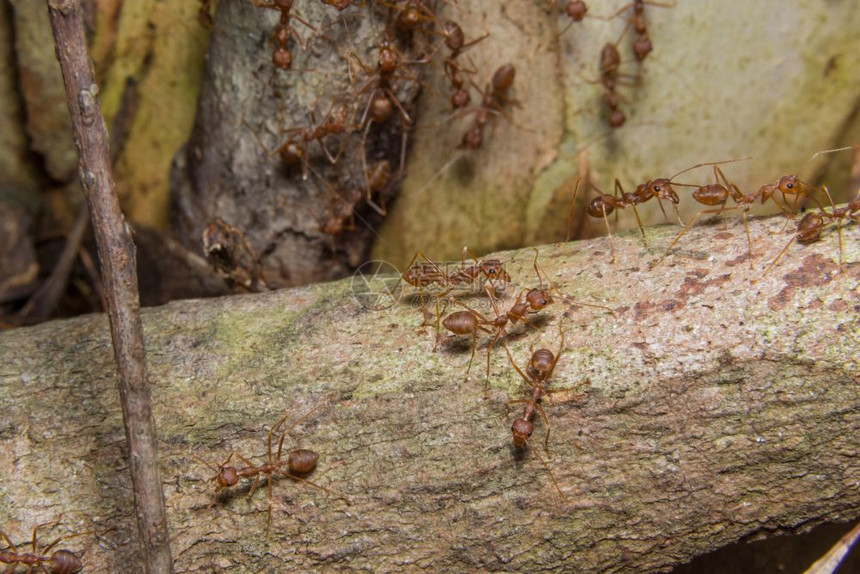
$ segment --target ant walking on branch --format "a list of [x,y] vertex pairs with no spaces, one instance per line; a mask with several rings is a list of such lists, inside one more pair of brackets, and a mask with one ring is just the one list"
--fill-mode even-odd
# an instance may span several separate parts
[[645,18],[645,4],[657,7],[671,8],[675,6],[675,2],[669,3],[664,3],[647,0],[634,0],[634,1],[618,9],[610,18],[614,18],[620,15],[626,11],[632,9],[628,25],[633,27],[635,35],[632,45],[633,52],[638,62],[643,62],[653,49],[653,45],[648,34]]
[[839,243],[839,265],[843,266],[843,242],[841,230],[842,222],[846,219],[851,219],[860,226],[860,189],[856,198],[840,208],[835,207],[828,191],[824,187],[831,204],[831,214],[823,210],[816,212],[811,211],[806,213],[799,222],[795,233],[775,258],[762,273],[762,277],[770,271],[784,255],[795,241],[802,243],[811,243],[819,240],[824,227],[829,223],[836,223]]
[[0,563],[10,565],[4,572],[8,574],[13,573],[18,565],[26,566],[28,574],[35,568],[55,574],[75,574],[81,571],[84,565],[79,556],[69,550],[59,549],[47,554],[60,542],[68,539],[97,533],[93,531],[62,536],[39,550],[38,544],[37,533],[40,528],[57,525],[62,519],[62,515],[57,520],[37,525],[33,528],[30,546],[32,552],[21,552],[4,531],[0,530],[0,535],[8,545],[7,549],[0,551]]
[[293,18],[315,32],[317,31],[315,27],[301,17],[291,13],[295,0],[275,0],[268,2],[261,0],[248,0],[256,7],[276,10],[280,12],[280,18],[273,36],[275,46],[272,56],[272,62],[275,67],[282,70],[290,70],[293,62],[293,56],[289,46],[291,38],[295,36],[304,50],[304,46],[298,34],[291,24]]
[[[515,419],[511,428],[514,447],[522,448],[528,445],[534,429],[533,419],[536,412],[540,414],[546,426],[545,451],[550,456],[548,445],[550,430],[549,420],[540,402],[544,395],[554,391],[547,390],[546,386],[564,349],[565,333],[561,330],[561,339],[558,351],[554,354],[549,349],[543,348],[533,351],[529,365],[531,374],[527,374],[517,364],[505,342],[503,344],[510,363],[521,377],[532,389],[531,396],[527,399],[520,399],[508,401],[507,406],[524,403],[526,404],[522,417]],[[541,461],[548,473],[556,489],[562,497],[566,498],[545,461],[537,452],[533,450]]]
[[[210,479],[216,483],[216,499],[219,492],[234,486],[243,478],[254,479],[248,495],[249,500],[258,487],[261,475],[266,475],[267,497],[268,507],[266,532],[268,537],[270,531],[272,519],[273,479],[275,475],[280,475],[295,481],[312,486],[342,499],[350,506],[351,502],[346,495],[312,482],[304,477],[315,469],[319,456],[316,452],[306,449],[295,449],[289,453],[287,460],[282,460],[282,448],[286,435],[328,403],[324,402],[297,420],[283,431],[278,442],[277,454],[273,456],[273,439],[289,417],[289,413],[285,414],[269,431],[267,437],[267,461],[260,465],[256,465],[237,452],[231,452],[223,462],[215,466],[195,456],[201,462],[216,471],[216,475]],[[228,464],[234,457],[243,463],[245,467],[236,467]]]

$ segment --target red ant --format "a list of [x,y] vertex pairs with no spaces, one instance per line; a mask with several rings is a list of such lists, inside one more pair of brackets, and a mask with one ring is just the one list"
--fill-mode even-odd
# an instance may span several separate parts
[[632,47],[636,59],[641,63],[653,49],[653,45],[648,34],[644,13],[645,4],[660,7],[670,8],[675,6],[675,3],[663,3],[646,0],[633,0],[633,2],[622,7],[615,12],[610,18],[614,18],[633,7],[633,11],[627,26],[632,26],[636,35],[633,41]]
[[303,180],[308,178],[310,163],[310,143],[316,141],[329,161],[333,164],[337,163],[342,152],[342,148],[334,156],[328,149],[323,140],[329,135],[340,135],[356,129],[349,124],[349,107],[345,104],[337,104],[333,101],[331,107],[321,123],[314,126],[315,121],[313,112],[310,112],[311,128],[292,128],[282,131],[281,134],[295,133],[273,150],[268,149],[256,133],[251,131],[258,143],[267,155],[271,157],[278,155],[286,166],[301,164]]
[[783,256],[794,242],[805,243],[811,243],[818,240],[824,227],[828,222],[837,224],[837,230],[839,238],[839,264],[843,266],[843,251],[841,227],[843,221],[847,218],[860,225],[860,189],[856,198],[840,208],[835,208],[828,192],[824,189],[831,201],[831,214],[823,210],[816,212],[807,212],[799,221],[796,232],[791,239],[783,248],[762,274],[762,277],[770,271]]
[[[644,242],[646,242],[645,234],[636,205],[645,201],[634,193],[625,193],[620,183],[616,178],[614,195],[610,195],[603,192],[590,181],[586,181],[586,186],[597,192],[598,196],[589,202],[586,207],[586,214],[593,218],[603,218],[609,239],[611,255],[610,263],[614,263],[615,255],[611,232],[607,216],[615,211],[617,220],[617,211],[630,206],[633,210]],[[571,203],[571,209],[573,208],[581,178],[578,178]]]
[[472,128],[465,132],[458,148],[464,149],[478,149],[482,146],[483,138],[483,128],[494,116],[499,115],[505,116],[510,122],[515,123],[505,113],[503,108],[507,103],[517,103],[509,97],[509,92],[513,85],[516,75],[516,70],[513,64],[508,63],[501,66],[495,71],[492,79],[486,90],[482,92],[482,101],[479,107],[471,112],[475,114],[475,120]]
[[[813,200],[821,212],[825,209],[814,195],[817,189],[805,182],[801,180],[795,175],[786,175],[781,177],[774,183],[764,185],[760,188],[759,193],[762,199],[762,205],[778,191],[782,194],[783,202],[786,208],[792,209],[796,208],[798,200],[802,197],[807,197]],[[819,151],[814,154],[808,159],[806,163],[810,162],[820,155],[848,150],[857,149],[858,145],[856,145],[839,148]],[[794,195],[794,200],[789,208],[786,198],[789,195]],[[782,212],[786,212],[785,207]]]
[[351,5],[353,0],[321,0],[322,3],[331,6],[335,8],[339,11],[343,11]]
[[[210,479],[216,483],[216,494],[237,484],[241,478],[254,478],[248,497],[252,497],[258,486],[261,475],[267,475],[267,496],[268,504],[267,537],[270,530],[272,517],[273,481],[274,475],[279,474],[292,480],[312,486],[342,499],[350,506],[352,502],[343,494],[309,481],[303,477],[315,469],[319,455],[313,451],[306,449],[298,449],[291,451],[286,461],[281,459],[283,443],[287,434],[327,403],[323,403],[304,415],[283,431],[278,442],[277,456],[273,456],[273,436],[287,420],[289,413],[280,418],[269,431],[267,437],[267,463],[257,466],[239,453],[233,452],[221,463],[215,466],[195,456],[200,461],[216,471],[216,475]],[[235,457],[247,466],[239,468],[227,465]]]
[[65,549],[55,550],[49,557],[47,553],[61,541],[67,539],[96,533],[94,531],[63,536],[38,551],[37,531],[41,528],[58,524],[63,516],[55,521],[41,524],[34,527],[30,544],[31,552],[21,553],[4,531],[0,530],[0,535],[10,547],[0,552],[0,563],[11,565],[5,570],[5,574],[12,574],[18,565],[26,566],[28,574],[35,568],[39,568],[47,573],[60,574],[75,574],[83,569],[83,561],[74,553]]
[[290,22],[294,18],[316,33],[316,29],[310,23],[298,16],[291,13],[295,0],[274,0],[270,3],[263,0],[248,0],[256,7],[276,10],[280,12],[280,20],[276,27],[274,35],[275,48],[272,57],[273,66],[284,71],[292,68],[293,56],[289,49],[289,43],[293,34],[298,38],[298,34]]
[[[548,443],[550,432],[550,425],[545,412],[540,403],[543,395],[551,392],[546,389],[546,385],[554,370],[564,348],[565,334],[561,329],[561,340],[559,348],[555,356],[550,350],[543,348],[533,351],[529,365],[534,374],[529,376],[518,366],[506,344],[502,343],[511,364],[523,380],[527,382],[532,389],[531,398],[507,401],[507,408],[514,404],[527,403],[522,417],[515,419],[511,428],[514,446],[518,448],[524,448],[528,443],[534,429],[533,419],[535,412],[539,412],[546,425],[545,450],[549,457]],[[565,498],[548,466],[541,456],[537,454],[552,480],[560,495]]]
[[454,91],[450,99],[453,109],[462,109],[469,105],[471,98],[469,91],[465,86],[464,73],[473,74],[477,72],[473,65],[471,69],[464,68],[458,61],[459,56],[466,50],[487,38],[489,32],[469,42],[465,42],[465,34],[457,22],[450,20],[441,25],[444,44],[449,50],[449,55],[444,59],[443,66],[444,74],[449,80]]
[[[658,178],[638,185],[634,193],[640,200],[640,204],[652,199],[656,199],[664,216],[667,217],[662,201],[669,201],[672,205],[679,222],[683,227],[684,223],[677,208],[679,201],[679,196],[672,186],[674,185],[686,187],[699,187],[692,184],[674,182],[675,178],[689,171],[705,166],[713,166],[740,161],[745,161],[750,157],[737,159],[700,163],[684,169],[668,178]],[[729,194],[728,181],[723,190],[719,189],[720,185],[719,179],[714,186],[706,186],[699,188],[698,192],[693,193],[695,199],[705,205],[715,205],[721,203],[723,193]],[[721,199],[716,203],[707,203],[719,198]]]
[[606,43],[601,50],[599,66],[600,76],[599,82],[604,90],[603,99],[609,112],[607,120],[611,128],[621,128],[626,121],[626,117],[619,105],[622,100],[630,102],[616,90],[621,80],[632,76],[620,73],[621,59],[617,46],[626,32],[626,28],[615,43]]

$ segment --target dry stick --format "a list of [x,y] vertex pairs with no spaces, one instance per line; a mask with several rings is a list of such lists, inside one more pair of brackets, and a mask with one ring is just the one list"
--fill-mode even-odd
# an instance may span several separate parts
[[24,317],[28,316],[38,319],[45,319],[53,312],[66,289],[74,262],[78,255],[87,227],[89,216],[87,208],[82,206],[72,229],[68,235],[61,255],[50,275],[43,285],[30,297],[18,315]]
[[128,228],[125,224],[115,191],[109,156],[108,136],[97,98],[98,88],[94,81],[92,62],[88,54],[79,0],[49,0],[48,5],[57,53],[64,80],[79,156],[81,183],[89,207],[103,273],[114,353],[120,377],[119,385],[141,546],[145,561],[145,570],[151,574],[170,573],[172,567],[154,424],[145,364],[145,357],[140,316],[134,245]]

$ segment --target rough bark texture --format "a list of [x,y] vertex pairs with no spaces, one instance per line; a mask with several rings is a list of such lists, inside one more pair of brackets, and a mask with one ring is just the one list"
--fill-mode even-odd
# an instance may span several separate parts
[[[505,401],[526,396],[526,390],[500,348],[492,355],[491,400],[482,400],[484,338],[469,381],[463,381],[469,345],[447,345],[434,354],[432,336],[419,334],[420,314],[405,300],[385,311],[369,311],[355,302],[349,280],[257,295],[175,303],[143,313],[176,571],[282,572],[313,568],[388,571],[488,569],[506,571],[659,571],[733,541],[770,532],[803,530],[823,521],[847,520],[860,515],[856,429],[860,423],[857,229],[848,229],[844,268],[838,269],[835,232],[813,245],[797,246],[760,282],[751,284],[743,227],[736,221],[696,227],[662,266],[647,270],[676,232],[676,227],[649,228],[649,250],[633,234],[614,238],[618,261],[609,265],[607,239],[542,247],[540,260],[550,279],[572,298],[612,307],[614,314],[558,302],[533,320],[538,330],[520,330],[507,341],[520,366],[527,361],[530,344],[557,350],[561,324],[568,337],[550,386],[573,390],[552,395],[544,405],[552,427],[549,466],[567,499],[560,498],[539,460],[546,425],[538,418],[531,448],[519,453],[512,446]],[[86,549],[87,572],[117,572],[135,565],[134,524],[106,319],[92,316],[0,334],[0,485],[0,511],[17,539],[36,523],[65,512],[71,528],[114,527],[99,546],[90,538],[69,540],[70,549]],[[348,494],[354,505],[286,480],[276,480],[272,540],[265,541],[266,499],[264,491],[247,500],[248,483],[212,507],[212,471],[191,455],[217,464],[234,450],[262,463],[267,429],[286,411],[296,419],[328,398],[331,404],[287,437],[286,447],[310,447],[322,455],[312,481]],[[782,218],[751,222],[757,270],[787,241]],[[534,285],[531,250],[499,254],[517,284]]]
[[81,185],[86,196],[98,250],[110,321],[110,326],[126,441],[144,569],[148,574],[169,574],[172,568],[157,443],[141,322],[134,243],[121,211],[112,176],[107,129],[100,109],[92,62],[88,52],[80,3],[76,0],[49,0],[48,4],[57,55],[62,73],[78,156]]
[[[333,238],[321,230],[334,211],[342,210],[353,190],[365,190],[362,153],[368,163],[389,160],[393,185],[400,168],[403,120],[397,109],[385,123],[372,125],[365,135],[368,101],[376,91],[373,72],[377,69],[378,47],[384,36],[387,7],[353,7],[342,14],[319,2],[295,4],[292,25],[308,47],[302,51],[294,40],[290,46],[294,59],[292,71],[277,70],[272,63],[272,36],[280,17],[276,10],[255,7],[249,0],[225,0],[219,3],[201,100],[191,140],[173,172],[173,207],[171,232],[180,243],[199,253],[201,231],[218,216],[247,233],[249,240],[262,257],[267,280],[275,286],[296,285],[344,276],[364,259],[374,237],[372,229],[380,220],[365,204],[358,212],[359,223],[355,230]],[[332,110],[348,105],[347,135],[325,137],[325,144],[333,156],[340,153],[337,165],[330,165],[316,140],[307,144],[311,171],[305,181],[301,166],[285,166],[274,150],[304,130],[322,124]],[[420,88],[416,68],[405,64],[414,46],[414,55],[429,51],[427,39],[416,33],[404,39],[393,33],[402,66],[392,82],[401,106],[408,111]],[[318,27],[315,36],[295,18],[300,17]],[[368,69],[362,70],[353,55]]]

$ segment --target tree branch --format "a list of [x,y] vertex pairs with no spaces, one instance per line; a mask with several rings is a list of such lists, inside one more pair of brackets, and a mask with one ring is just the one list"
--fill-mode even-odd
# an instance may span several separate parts
[[[561,325],[567,340],[549,387],[559,389],[543,405],[552,427],[549,460],[542,447],[546,425],[537,417],[531,447],[519,452],[512,445],[510,426],[521,411],[506,414],[505,401],[527,397],[528,390],[499,348],[492,356],[491,398],[484,401],[482,363],[488,339],[482,336],[470,380],[463,382],[470,344],[448,344],[433,354],[433,335],[417,333],[422,318],[407,297],[387,311],[372,311],[357,304],[348,281],[254,295],[177,303],[143,312],[156,417],[163,437],[165,489],[177,570],[215,572],[299,571],[313,568],[386,571],[487,569],[497,571],[659,571],[740,539],[860,517],[860,474],[856,430],[860,424],[858,246],[854,229],[846,229],[845,267],[838,267],[835,232],[812,245],[793,245],[784,259],[758,283],[752,284],[741,221],[695,227],[661,266],[648,270],[677,232],[677,227],[648,228],[648,249],[634,233],[615,237],[616,262],[610,265],[607,238],[541,247],[540,264],[559,290],[582,302],[608,305],[614,314],[560,301],[530,319],[537,329],[519,328],[507,340],[514,358],[524,366],[532,345],[557,350]],[[79,511],[117,529],[103,537],[109,550],[81,537],[68,547],[85,550],[87,573],[121,571],[137,559],[123,463],[106,324],[101,317],[85,317],[0,334],[0,409],[7,415],[0,428],[0,468],[3,475],[2,508],[24,530],[44,514]],[[212,470],[194,457],[216,464],[235,451],[259,464],[265,459],[267,429],[285,413],[295,420],[330,397],[330,403],[287,437],[284,448],[310,447],[321,455],[311,481],[347,494],[354,504],[286,479],[274,481],[272,538],[266,540],[266,495],[263,487],[248,500],[249,481],[213,503]],[[750,222],[757,274],[788,240],[781,217]],[[535,285],[531,250],[498,254],[520,286]],[[565,498],[557,493],[537,454],[545,459]]]
[[51,22],[67,95],[79,157],[81,181],[91,216],[103,273],[116,367],[119,372],[119,386],[139,532],[146,571],[154,574],[171,572],[172,566],[154,423],[146,370],[142,328],[140,317],[134,244],[121,212],[111,171],[107,131],[100,109],[91,59],[88,55],[80,5],[77,0],[48,0]]

